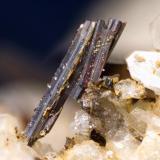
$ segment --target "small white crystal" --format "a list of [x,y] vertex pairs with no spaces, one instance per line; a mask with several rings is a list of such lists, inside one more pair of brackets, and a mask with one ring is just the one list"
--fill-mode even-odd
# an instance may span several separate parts
[[155,132],[151,130],[147,130],[146,135],[143,140],[141,144],[136,151],[130,158],[130,160],[159,160],[160,158],[160,136],[155,133]]
[[145,87],[155,92],[155,94],[160,95],[160,54],[159,52],[139,51],[135,51],[126,59],[127,63],[128,69],[132,78],[142,83],[144,86]]
[[91,121],[92,121],[91,118],[91,116],[87,113],[81,110],[81,111],[76,112],[74,119],[74,120],[71,125],[72,129],[73,127],[73,132],[76,134],[86,135],[87,136],[90,132],[93,127],[93,125]]
[[57,156],[56,153],[52,152],[49,152],[45,155],[44,159],[41,160],[62,160],[60,157],[58,158],[55,157]]
[[120,128],[122,129],[119,129],[113,139],[110,141],[108,145],[110,145],[113,150],[116,154],[118,156],[119,160],[129,160],[130,158],[136,150],[140,143],[138,140],[136,140],[128,130],[124,128]]
[[109,157],[107,158],[112,158],[113,156],[113,151],[110,150],[106,152],[106,155]]
[[135,108],[131,113],[138,121],[142,121],[146,123],[149,128],[153,128],[152,129],[155,133],[160,134],[160,117],[154,114],[152,114],[154,113],[150,111],[146,111],[144,110],[139,108]]

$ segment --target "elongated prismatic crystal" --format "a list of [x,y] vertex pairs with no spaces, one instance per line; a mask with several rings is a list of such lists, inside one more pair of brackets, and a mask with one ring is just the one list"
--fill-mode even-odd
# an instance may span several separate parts
[[58,117],[68,96],[72,95],[76,100],[82,95],[84,90],[87,86],[90,81],[95,82],[99,79],[102,71],[111,52],[123,30],[125,24],[118,20],[110,19],[107,24],[102,20],[98,20],[97,22],[91,21],[87,21],[79,27],[75,36],[65,56],[51,81],[51,82],[47,89],[38,106],[36,107],[35,112],[31,120],[27,126],[25,132],[28,141],[28,145],[32,145],[36,140],[46,135],[51,129]]

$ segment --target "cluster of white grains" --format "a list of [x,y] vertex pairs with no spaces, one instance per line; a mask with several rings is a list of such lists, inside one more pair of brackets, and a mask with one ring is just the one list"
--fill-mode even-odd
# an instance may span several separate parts
[[[62,158],[65,158],[67,160],[92,160],[96,159],[101,160],[105,159],[106,160],[160,160],[160,118],[153,110],[153,102],[147,102],[146,110],[145,108],[146,101],[142,99],[145,96],[145,87],[153,91],[157,97],[160,96],[160,53],[156,52],[140,51],[134,51],[127,59],[128,69],[133,80],[125,80],[121,81],[115,86],[115,90],[117,90],[117,94],[121,95],[123,99],[134,98],[141,99],[135,106],[131,113],[127,113],[136,118],[137,122],[140,122],[146,124],[145,132],[144,136],[141,140],[136,138],[129,130],[125,127],[118,129],[114,137],[108,140],[106,146],[102,147],[92,141],[84,141],[80,144],[76,144],[70,149],[66,151]],[[80,112],[76,114],[74,124],[74,131],[77,133],[83,133],[88,131],[90,127],[90,119],[88,115],[84,112]],[[154,110],[160,104],[154,103]],[[147,108],[151,108],[149,111]],[[131,90],[133,92],[128,92]],[[118,91],[123,91],[122,93]],[[144,129],[142,126],[142,130]],[[138,107],[136,106],[141,105]]]
[[37,154],[34,150],[26,145],[26,143],[21,140],[18,134],[20,127],[21,129],[20,125],[17,120],[13,117],[9,115],[5,114],[0,114],[0,159],[3,160],[34,160],[38,159],[38,155]]
[[132,78],[138,81],[144,85],[144,87],[145,87],[155,92],[155,94],[160,95],[160,53],[158,52],[150,51],[136,51],[132,53],[126,60],[128,68],[129,71]]

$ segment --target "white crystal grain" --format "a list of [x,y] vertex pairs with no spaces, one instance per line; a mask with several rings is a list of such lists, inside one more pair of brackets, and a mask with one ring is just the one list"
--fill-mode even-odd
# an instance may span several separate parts
[[160,95],[160,54],[159,52],[143,51],[135,51],[126,59],[129,72],[132,78],[142,83],[144,86],[145,87],[155,92],[155,94]]

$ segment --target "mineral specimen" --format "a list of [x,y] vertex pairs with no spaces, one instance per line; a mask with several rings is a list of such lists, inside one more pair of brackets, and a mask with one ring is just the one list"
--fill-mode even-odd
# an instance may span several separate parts
[[[30,146],[38,139],[46,135],[50,130],[58,117],[67,98],[71,96],[78,101],[82,109],[75,114],[75,118],[71,125],[74,134],[72,138],[68,137],[66,141],[65,148],[60,152],[55,154],[51,148],[37,143],[31,148],[27,154],[30,158],[41,155],[41,160],[95,160],[153,160],[160,160],[160,71],[160,52],[136,51],[131,54],[126,60],[129,72],[131,77],[122,80],[120,75],[104,76],[103,78],[101,74],[111,52],[122,32],[125,24],[118,20],[110,19],[107,24],[102,20],[95,22],[87,21],[80,26],[74,39],[65,57],[56,72],[47,90],[35,111],[35,113],[25,132],[27,138],[27,142]],[[15,139],[15,134],[9,136],[14,138],[14,142],[27,149],[24,139]],[[2,148],[9,143],[3,132],[3,122],[0,126],[0,134],[5,137],[6,141],[2,140]],[[5,130],[7,134],[15,131],[11,125],[9,130]],[[158,22],[151,24],[157,27]],[[152,31],[153,37],[158,36]],[[9,151],[4,149],[4,156],[6,151]],[[23,151],[21,154],[25,157]],[[155,46],[159,47],[156,42]]]
[[[73,132],[73,137],[68,137],[64,149],[56,153],[48,145],[40,144],[40,142],[36,142],[32,148],[28,147],[24,138],[20,133],[20,127],[17,121],[12,117],[5,115],[0,115],[1,124],[0,125],[0,130],[1,140],[0,138],[1,159],[6,160],[11,158],[14,159],[44,160],[92,160],[96,159],[103,160],[160,160],[160,99],[159,92],[156,92],[153,87],[146,89],[144,81],[130,79],[130,78],[119,80],[120,76],[114,75],[101,78],[96,82],[89,82],[86,89],[84,89],[83,94],[78,101],[81,106],[81,110],[75,114],[75,118],[71,125]],[[148,51],[144,56],[138,52],[138,54],[133,54],[134,59],[133,63],[145,63],[147,60],[147,64],[156,64],[147,58]],[[140,74],[140,69],[144,70],[144,68],[139,68],[141,65],[138,64],[138,70],[134,70],[135,76],[137,72]],[[160,57],[155,56],[154,62]],[[132,71],[129,67],[129,71],[132,76]],[[154,52],[153,57],[158,54]],[[152,73],[146,71],[148,75]]]
[[26,129],[26,135],[28,139],[28,143],[31,145],[34,141],[41,137],[45,136],[45,134],[49,132],[54,123],[58,117],[61,111],[63,104],[68,96],[65,92],[65,90],[67,90],[69,86],[69,80],[74,72],[76,67],[79,63],[84,52],[89,42],[95,27],[95,22],[86,21],[83,26],[80,26],[74,39],[67,53],[52,79],[51,85],[46,92],[41,100],[39,105],[35,110],[35,114],[32,118],[31,122],[28,125]]
[[90,81],[95,82],[99,81],[100,76],[107,59],[121,34],[123,30],[125,24],[118,20],[110,19],[106,25],[104,21],[100,20],[97,22],[86,21],[78,30],[76,35],[67,53],[59,67],[56,72],[47,90],[35,111],[35,113],[31,120],[26,129],[25,134],[28,140],[28,144],[31,145],[38,139],[46,135],[51,129],[59,115],[62,109],[64,103],[69,95],[75,98],[79,98]]
[[[74,124],[76,124],[76,130],[80,132],[75,133],[74,141],[74,145],[68,150],[63,152],[63,158],[68,158],[68,153],[70,159],[79,159],[84,156],[87,160],[90,157],[94,158],[90,152],[84,152],[88,149],[83,148],[83,144],[91,145],[91,140],[99,144],[100,148],[105,150],[112,157],[107,157],[104,159],[125,160],[150,160],[148,159],[156,160],[160,159],[159,141],[160,139],[160,114],[159,101],[158,82],[154,80],[154,74],[150,71],[151,67],[157,73],[157,69],[159,58],[159,53],[155,52],[134,52],[127,60],[129,71],[131,75],[134,80],[128,79],[121,80],[114,83],[112,79],[110,79],[111,84],[110,87],[105,86],[105,78],[101,79],[98,83],[89,83],[89,84],[79,101],[82,107],[87,113],[82,114],[75,119]],[[101,156],[105,157],[102,150],[98,154],[95,150],[96,156]],[[87,117],[84,121],[84,115],[87,115]],[[84,125],[78,125],[80,121]],[[93,142],[92,143],[91,147],[95,147]],[[85,153],[84,155],[78,154],[76,153]],[[152,87],[156,85],[157,88]],[[82,139],[80,141],[75,139]],[[147,71],[147,67],[149,68]],[[155,94],[152,92],[153,90]]]
[[[103,155],[103,160],[104,156],[106,160],[150,160],[148,159],[156,160],[160,158],[159,152],[160,128],[160,117],[156,114],[154,110],[158,110],[159,98],[157,98],[153,101],[148,97],[144,96],[145,91],[143,85],[130,79],[126,79],[114,84],[113,86],[114,90],[118,86],[119,90],[124,93],[130,91],[127,96],[124,96],[124,99],[118,95],[117,95],[115,91],[102,88],[98,88],[101,86],[90,85],[91,88],[87,88],[85,93],[81,99],[84,110],[87,105],[87,110],[85,110],[91,114],[86,117],[89,117],[90,121],[83,121],[83,125],[77,125],[76,130],[80,130],[78,140],[81,136],[81,141],[76,141],[77,135],[75,135],[75,142],[73,146],[69,149],[63,152],[63,154],[59,157],[66,159],[81,159],[81,155],[85,159],[95,159],[92,156],[92,152],[97,153],[94,155],[100,157]],[[91,136],[87,138],[83,138],[83,134],[82,129],[86,133],[91,134],[90,130],[94,129],[99,133],[106,139],[106,144],[104,148],[97,139],[92,138]],[[102,150],[99,153],[92,148],[97,143]],[[76,121],[73,123],[82,122],[83,118],[83,113],[78,118],[76,115]],[[86,153],[87,149],[83,148],[83,144],[87,145],[92,151]],[[132,108],[128,111],[123,105],[128,105]],[[129,101],[129,104],[127,99],[135,99],[136,97],[137,101]],[[111,157],[105,157],[103,150]],[[89,111],[88,109],[90,105],[91,109]],[[85,131],[83,128],[85,125]],[[94,143],[91,141],[95,141],[96,143]],[[92,98],[92,93],[94,95]],[[98,120],[98,123],[95,122]],[[142,92],[140,92],[142,88]],[[86,104],[85,99],[87,102]]]

